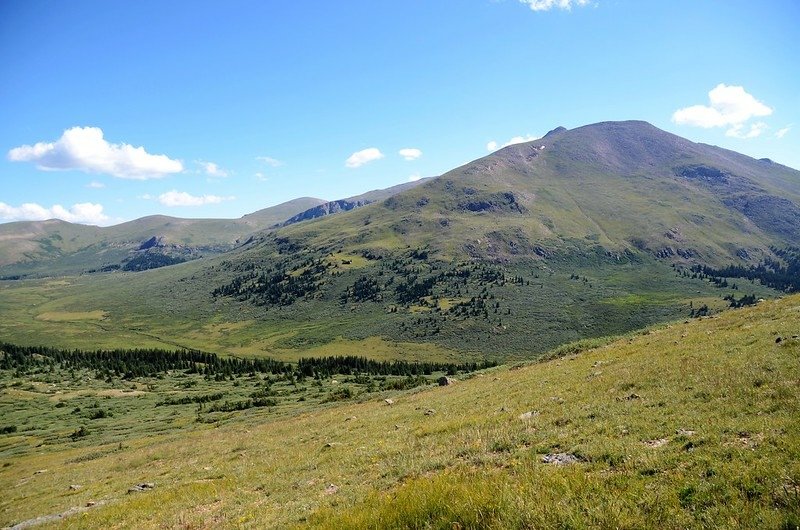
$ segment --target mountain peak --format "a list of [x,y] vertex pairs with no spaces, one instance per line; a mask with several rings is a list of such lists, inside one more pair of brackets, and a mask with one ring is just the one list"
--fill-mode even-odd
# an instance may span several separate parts
[[566,127],[560,126],[559,126],[549,131],[544,137],[545,138],[549,137],[556,134],[567,131]]

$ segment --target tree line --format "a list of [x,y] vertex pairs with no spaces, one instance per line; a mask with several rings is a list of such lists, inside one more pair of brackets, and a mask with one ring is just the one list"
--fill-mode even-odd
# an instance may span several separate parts
[[496,362],[491,361],[460,363],[411,362],[399,360],[393,361],[378,361],[359,356],[325,357],[320,358],[310,357],[301,359],[295,364],[265,358],[243,359],[219,356],[213,353],[187,349],[177,350],[152,349],[70,350],[40,346],[23,346],[0,342],[0,370],[15,370],[21,374],[33,369],[50,368],[96,370],[100,373],[129,379],[139,377],[152,377],[172,371],[177,371],[220,377],[260,373],[300,379],[307,377],[326,378],[336,374],[355,375],[359,374],[407,376],[429,375],[435,372],[464,373],[496,366]]

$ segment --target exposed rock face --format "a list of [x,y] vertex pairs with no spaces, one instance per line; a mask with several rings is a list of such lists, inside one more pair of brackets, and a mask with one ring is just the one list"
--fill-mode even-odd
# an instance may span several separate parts
[[331,201],[307,210],[290,218],[280,225],[285,226],[304,221],[358,208],[374,202],[369,200],[353,200],[343,199],[341,200]]
[[139,246],[138,250],[146,250],[151,248],[163,246],[163,238],[160,236],[153,236],[144,242]]

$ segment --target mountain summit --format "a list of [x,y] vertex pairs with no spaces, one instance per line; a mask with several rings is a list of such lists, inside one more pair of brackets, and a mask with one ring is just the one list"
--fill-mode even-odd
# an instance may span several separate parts
[[[717,147],[695,143],[641,121],[602,122],[570,130],[560,127],[531,142],[512,145],[455,169],[427,183],[327,224],[313,224],[316,244],[333,244],[341,234],[354,233],[339,242],[364,247],[384,245],[387,233],[397,238],[397,243],[413,246],[429,246],[445,255],[503,259],[560,250],[581,251],[598,246],[610,252],[641,251],[676,261],[718,263],[734,260],[757,260],[769,254],[769,247],[791,245],[800,240],[800,172],[781,165],[758,160]],[[300,224],[292,234],[302,235],[307,229]],[[330,234],[325,228],[335,223],[337,229]],[[339,223],[360,227],[343,230]]]

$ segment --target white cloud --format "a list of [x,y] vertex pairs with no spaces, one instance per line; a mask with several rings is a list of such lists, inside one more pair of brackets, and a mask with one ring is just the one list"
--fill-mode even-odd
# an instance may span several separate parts
[[353,153],[345,162],[346,167],[351,168],[356,168],[372,161],[384,158],[383,153],[377,148],[372,147]]
[[210,204],[216,204],[236,198],[231,196],[226,197],[211,195],[194,196],[186,192],[181,192],[173,190],[159,195],[158,200],[163,205],[172,207],[179,206],[200,206]]
[[513,137],[509,140],[501,145],[496,141],[492,140],[486,144],[487,151],[493,152],[501,148],[507,147],[511,145],[528,142],[541,138],[541,136],[534,136],[529,134],[525,136],[517,136]]
[[398,152],[405,160],[410,161],[416,160],[422,156],[422,150],[415,148],[404,148]]
[[582,7],[590,4],[589,0],[519,0],[520,2],[529,6],[532,11],[547,11],[553,8],[557,8],[566,10],[570,10],[573,6]]
[[672,121],[677,124],[706,128],[727,127],[726,136],[741,138],[753,138],[759,136],[768,126],[762,122],[753,123],[747,132],[743,132],[748,121],[756,117],[762,117],[771,115],[773,110],[750,94],[741,86],[731,86],[720,84],[708,93],[710,106],[696,105],[680,109],[673,113]]
[[201,166],[201,167],[206,174],[211,177],[221,178],[225,178],[229,176],[229,172],[223,169],[213,162],[197,161],[196,163]]
[[783,138],[791,129],[793,125],[787,125],[786,127],[782,128],[775,132],[774,136],[779,139]]
[[107,187],[104,183],[96,181],[91,181],[90,183],[86,185],[87,188],[96,189],[101,189]]
[[414,182],[418,181],[422,178],[420,174],[413,174],[408,177],[408,181],[410,182]]
[[258,180],[263,182],[268,180],[268,176],[264,174],[261,172],[256,172],[254,175],[254,177]]
[[726,132],[726,136],[744,139],[754,138],[760,136],[769,126],[763,122],[757,122],[750,125],[749,130],[745,131],[745,126],[742,124],[738,124],[734,125]]
[[267,156],[260,156],[255,159],[262,162],[263,162],[270,166],[274,168],[279,167],[285,165],[283,161]]
[[26,203],[16,207],[0,202],[0,218],[4,221],[22,221],[45,220],[55,218],[74,223],[89,224],[102,224],[110,219],[103,212],[103,206],[99,204],[88,203],[78,203],[67,209],[57,204],[47,208],[35,203]]
[[102,129],[95,127],[74,127],[66,130],[58,140],[51,143],[39,142],[32,146],[25,145],[11,149],[7,157],[12,161],[36,162],[38,168],[44,170],[79,170],[89,173],[108,174],[119,178],[141,180],[156,178],[183,171],[183,164],[178,160],[171,159],[165,155],[153,155],[146,152],[143,147],[134,147],[128,144],[111,144],[104,139]]

